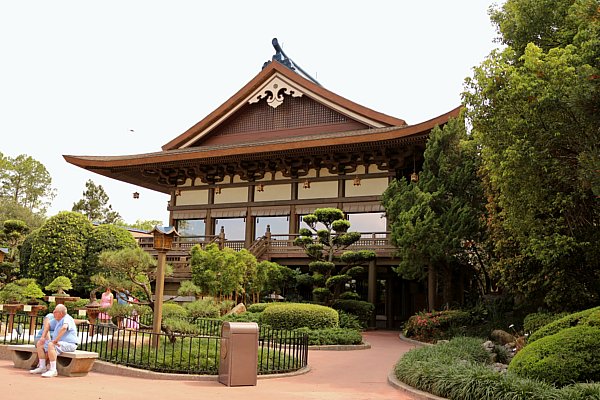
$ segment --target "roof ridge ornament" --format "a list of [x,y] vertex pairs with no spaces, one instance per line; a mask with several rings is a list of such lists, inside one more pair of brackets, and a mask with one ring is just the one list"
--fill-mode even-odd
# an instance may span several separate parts
[[266,61],[263,65],[262,70],[273,61],[276,61],[309,80],[318,85],[322,86],[319,82],[307,73],[296,63],[291,60],[285,53],[279,44],[277,38],[272,38],[272,44],[276,52],[272,57],[272,60]]

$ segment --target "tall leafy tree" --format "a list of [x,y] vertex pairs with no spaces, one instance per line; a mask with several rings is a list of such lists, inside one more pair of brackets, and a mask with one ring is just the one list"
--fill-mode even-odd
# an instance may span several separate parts
[[463,95],[469,108],[474,132],[481,146],[482,164],[481,170],[490,211],[489,227],[495,241],[496,268],[502,275],[505,287],[535,303],[557,309],[581,308],[600,302],[600,133],[600,8],[597,0],[507,0],[503,6],[492,11],[491,15],[506,48],[492,53],[476,70],[473,77],[467,80],[467,92]]
[[73,281],[77,281],[78,276],[84,272],[87,244],[92,228],[91,224],[83,215],[73,212],[64,211],[48,219],[45,224],[31,235],[33,239],[30,241],[26,240],[21,249],[21,271],[25,276],[35,278],[43,287],[59,276],[66,276]]
[[109,197],[106,193],[102,185],[96,185],[91,179],[86,182],[86,189],[83,193],[83,198],[77,202],[73,204],[72,211],[80,212],[88,218],[92,222],[106,224],[113,224],[121,220],[121,215],[117,212],[112,210],[112,207],[109,203]]
[[[299,230],[299,237],[295,239],[294,244],[303,248],[308,256],[314,260],[309,263],[309,269],[312,274],[314,287],[313,295],[317,301],[326,302],[339,298],[342,293],[346,291],[346,286],[351,280],[364,272],[363,265],[376,258],[375,252],[366,250],[358,251],[344,251],[350,246],[360,240],[361,234],[357,232],[349,232],[351,225],[341,210],[334,208],[321,208],[303,217],[303,221],[310,227]],[[342,266],[340,268],[336,267],[336,262]]]
[[[477,177],[478,159],[477,149],[473,140],[467,136],[463,116],[450,121],[441,130],[438,126],[432,131],[424,155],[423,169],[417,182],[409,182],[405,178],[393,181],[384,193],[383,202],[391,229],[393,243],[398,247],[399,266],[395,270],[406,279],[424,279],[427,274],[432,274],[431,284],[439,274],[444,304],[453,301],[452,282],[471,277],[477,280],[480,294],[491,291],[491,280],[487,270],[487,259],[485,247],[485,202],[481,185]],[[435,291],[435,287],[430,287],[429,291]],[[430,308],[434,308],[436,304],[430,304]]]
[[0,153],[0,198],[7,199],[13,203],[36,213],[44,214],[48,205],[55,196],[55,192],[51,186],[52,180],[49,173],[43,164],[29,156],[22,154],[14,158],[8,157]]

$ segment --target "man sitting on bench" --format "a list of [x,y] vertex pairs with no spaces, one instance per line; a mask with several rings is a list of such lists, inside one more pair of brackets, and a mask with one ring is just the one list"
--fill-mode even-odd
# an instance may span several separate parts
[[[53,311],[53,315],[56,322],[55,326],[49,337],[53,340],[49,341],[47,335],[40,338],[36,345],[39,361],[38,367],[30,372],[36,374],[42,374],[42,377],[53,377],[57,376],[56,362],[57,356],[64,352],[70,352],[75,351],[79,342],[76,325],[74,319],[67,314],[67,309],[63,304],[58,304]],[[46,355],[50,362],[49,370],[46,365]]]

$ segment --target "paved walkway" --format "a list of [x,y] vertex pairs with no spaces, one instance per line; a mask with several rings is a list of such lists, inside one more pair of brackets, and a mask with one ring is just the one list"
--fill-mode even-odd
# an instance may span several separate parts
[[232,400],[291,400],[302,399],[325,400],[365,400],[414,399],[411,396],[389,385],[387,381],[387,376],[400,356],[415,346],[400,340],[397,332],[381,331],[364,332],[364,339],[371,344],[371,349],[348,351],[328,351],[322,350],[309,352],[309,363],[311,371],[303,375],[281,378],[259,379],[257,386],[243,387],[227,387],[215,381],[170,381],[135,378],[90,372],[88,376],[72,378],[62,377],[47,379],[32,375],[24,370],[13,368],[12,362],[0,359],[0,399],[5,400],[40,399],[52,397],[64,400],[143,400],[166,399],[170,400],[189,399]]

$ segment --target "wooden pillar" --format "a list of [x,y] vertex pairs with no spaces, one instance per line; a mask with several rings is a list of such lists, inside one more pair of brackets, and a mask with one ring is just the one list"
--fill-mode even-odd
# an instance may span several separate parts
[[436,300],[437,278],[437,271],[431,264],[428,268],[428,307],[429,311],[434,311],[436,304],[435,298]]
[[288,233],[290,234],[294,234],[298,233],[299,228],[298,227],[298,223],[299,223],[297,214],[296,213],[296,209],[295,205],[291,205],[290,208],[290,214],[289,219],[290,217],[289,224],[289,228]]
[[155,294],[153,320],[153,340],[152,344],[154,348],[159,348],[160,339],[162,316],[162,311],[164,288],[164,282],[166,259],[166,251],[158,250],[157,274],[155,284]]
[[248,207],[246,212],[245,223],[245,231],[244,246],[247,250],[250,247],[254,240],[255,236],[255,229],[254,218],[252,215],[251,207]]
[[[377,276],[376,262],[377,261],[373,260],[369,262],[368,269],[368,302],[375,306],[376,302]],[[375,318],[376,310],[369,322],[370,327],[375,327]]]

